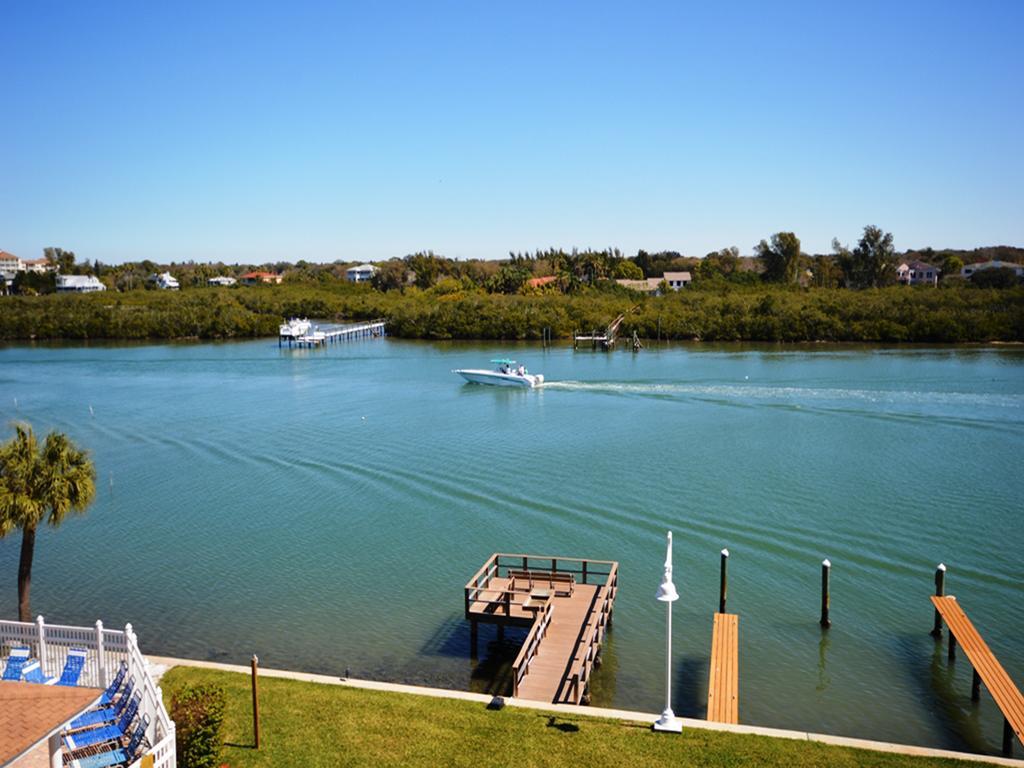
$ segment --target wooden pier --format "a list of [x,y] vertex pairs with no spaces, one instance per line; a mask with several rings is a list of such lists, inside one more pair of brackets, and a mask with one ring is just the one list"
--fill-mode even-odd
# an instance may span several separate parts
[[611,623],[613,605],[618,586],[618,562],[611,561],[515,554],[494,553],[465,586],[465,618],[471,622],[471,640],[475,657],[479,622],[496,624],[501,638],[506,626],[529,627],[529,632],[513,665],[513,696],[550,703],[588,703],[591,675],[600,662],[599,656],[606,632]]
[[286,343],[289,347],[306,348],[312,348],[359,338],[376,337],[385,337],[385,320],[380,319],[358,323],[336,326],[313,327],[303,335],[295,335],[283,333],[279,335],[279,347]]
[[979,700],[980,686],[983,682],[1004,716],[1002,748],[1004,755],[1012,757],[1013,739],[1014,735],[1024,743],[1024,697],[961,607],[955,596],[932,596],[932,603],[946,623],[948,630],[948,655],[950,660],[954,660],[957,643],[962,647],[973,669],[971,699],[975,701]]

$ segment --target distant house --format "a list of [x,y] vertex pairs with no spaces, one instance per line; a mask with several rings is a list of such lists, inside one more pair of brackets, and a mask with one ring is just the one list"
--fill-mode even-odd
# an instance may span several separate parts
[[907,262],[903,262],[897,268],[897,279],[901,284],[910,285],[937,285],[938,279],[941,269],[918,260]]
[[370,281],[378,269],[370,264],[360,264],[346,270],[346,280],[350,282],[360,283]]
[[48,259],[44,258],[37,259],[23,260],[22,259],[23,271],[32,272],[42,274],[53,271],[54,267]]
[[678,291],[690,285],[692,281],[691,273],[688,270],[683,272],[665,272],[662,278],[672,290]]
[[1013,269],[1017,277],[1024,277],[1024,265],[998,260],[992,260],[984,262],[965,265],[961,270],[961,276],[968,278],[978,271],[990,269],[1006,268]]
[[14,273],[23,272],[45,273],[54,270],[48,259],[44,258],[31,260],[24,260],[6,251],[0,251],[0,272],[10,272]]
[[237,282],[236,278],[228,276],[215,276],[217,277],[208,278],[207,283],[210,286],[215,286],[226,287],[235,285]]
[[548,275],[546,276],[532,278],[526,281],[527,288],[540,288],[555,282],[558,278],[554,275]]
[[180,290],[180,283],[168,272],[164,272],[150,276],[149,280],[154,283],[159,290]]
[[59,293],[65,293],[76,292],[81,293],[102,291],[106,290],[106,286],[94,276],[90,275],[86,276],[82,275],[58,275],[56,279],[56,291]]
[[241,276],[238,281],[244,285],[271,284],[280,284],[282,281],[282,275],[274,273],[262,271],[254,271]]
[[662,282],[662,278],[653,277],[644,279],[618,279],[614,282],[621,286],[636,291],[653,295],[658,294]]
[[18,257],[5,251],[0,251],[0,272],[11,273],[16,273],[24,269],[22,260]]

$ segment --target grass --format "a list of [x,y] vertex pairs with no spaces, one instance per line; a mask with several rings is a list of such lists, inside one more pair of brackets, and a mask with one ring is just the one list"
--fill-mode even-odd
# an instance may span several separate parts
[[474,766],[586,766],[737,766],[742,765],[801,766],[909,766],[913,768],[967,766],[974,763],[896,755],[791,740],[689,729],[680,736],[652,733],[648,727],[639,724],[507,707],[497,711],[472,702],[367,690],[265,677],[260,680],[261,750],[253,749],[250,688],[248,675],[179,666],[166,673],[162,683],[168,706],[174,690],[186,684],[213,683],[226,689],[228,702],[221,762],[235,768],[251,766]]

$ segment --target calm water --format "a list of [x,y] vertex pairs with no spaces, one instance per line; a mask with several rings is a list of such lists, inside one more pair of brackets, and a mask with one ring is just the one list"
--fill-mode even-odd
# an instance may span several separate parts
[[[610,354],[489,345],[438,345],[377,339],[310,352],[279,351],[275,343],[0,349],[0,420],[30,419],[39,432],[56,427],[92,449],[99,472],[98,500],[88,514],[38,538],[32,608],[56,623],[133,622],[149,652],[240,662],[256,651],[268,666],[499,691],[512,648],[493,645],[479,668],[470,662],[461,587],[492,551],[525,551],[620,560],[622,586],[606,661],[595,682],[595,703],[655,711],[663,704],[663,606],[655,602],[666,528],[676,531],[675,706],[677,713],[703,717],[720,548],[731,549],[729,609],[740,614],[741,718],[744,722],[984,751],[998,750],[1002,719],[987,693],[977,708],[969,702],[970,671],[963,658],[951,669],[930,636],[932,572],[939,560],[949,564],[948,582],[1013,677],[1024,684],[1024,534],[1020,523],[1024,486],[1024,353],[1018,350],[726,347],[689,346]],[[510,352],[555,383],[536,392],[467,386],[448,371]],[[0,616],[15,616],[17,537],[0,542]],[[833,630],[823,634],[817,624],[820,560],[833,561]]]

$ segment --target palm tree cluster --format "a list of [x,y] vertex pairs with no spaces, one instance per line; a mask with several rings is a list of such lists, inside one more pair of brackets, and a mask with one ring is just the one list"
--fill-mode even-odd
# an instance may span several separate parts
[[26,424],[15,424],[15,437],[0,447],[0,539],[19,529],[22,534],[18,578],[19,621],[31,621],[30,597],[31,573],[37,528],[43,523],[58,528],[69,513],[82,513],[95,498],[95,468],[88,452],[79,448],[63,433],[51,431],[40,446],[32,427]]

